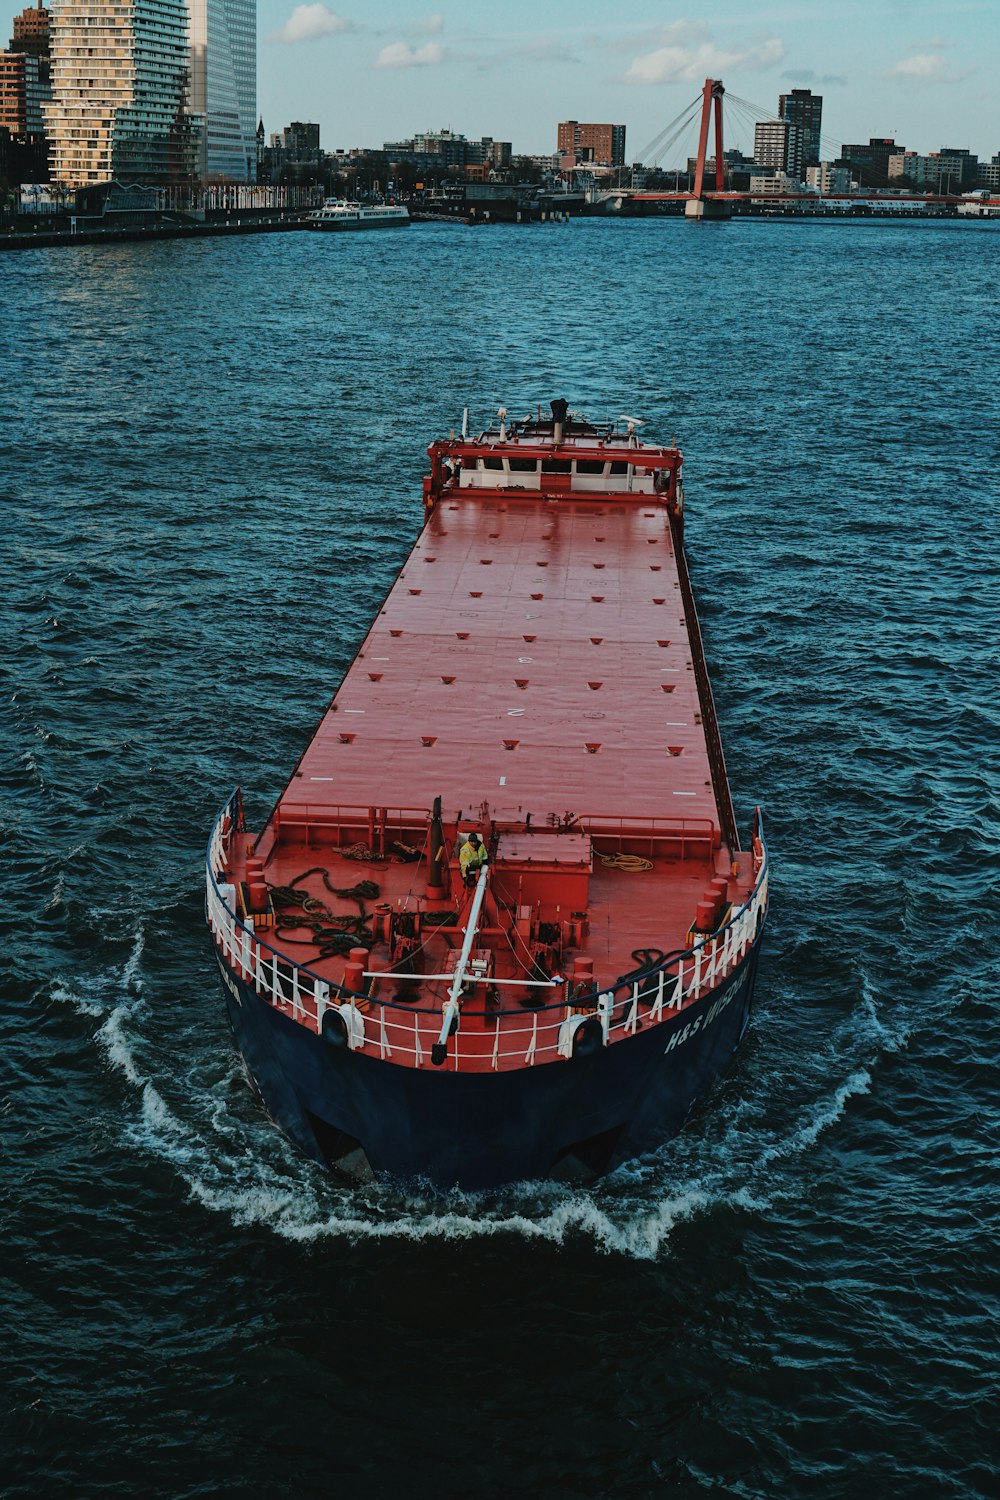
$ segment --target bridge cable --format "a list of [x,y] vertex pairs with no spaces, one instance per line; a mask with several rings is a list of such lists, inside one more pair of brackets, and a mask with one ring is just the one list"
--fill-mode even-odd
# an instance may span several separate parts
[[701,107],[700,97],[683,108],[681,112],[659,132],[657,136],[640,152],[638,160],[645,163],[649,157],[657,158],[668,148],[690,122]]

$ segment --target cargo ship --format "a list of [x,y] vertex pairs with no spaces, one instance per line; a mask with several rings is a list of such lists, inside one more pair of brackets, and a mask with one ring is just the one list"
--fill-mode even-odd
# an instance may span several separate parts
[[477,1190],[526,1179],[589,1180],[659,1146],[679,1130],[733,1056],[749,1021],[768,898],[768,860],[759,808],[745,849],[739,839],[685,552],[682,452],[640,440],[637,419],[592,423],[560,400],[518,421],[501,409],[488,430],[432,442],[423,490],[424,521],[412,549],[292,776],[262,827],[249,829],[239,789],[218,813],[207,847],[207,916],[234,1035],[252,1084],[275,1123],[311,1158],[348,1177],[381,1176]]

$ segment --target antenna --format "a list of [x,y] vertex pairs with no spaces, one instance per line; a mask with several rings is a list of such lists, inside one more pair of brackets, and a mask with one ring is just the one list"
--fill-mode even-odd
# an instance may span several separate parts
[[468,433],[468,421],[469,411],[467,406],[463,409],[462,432],[462,436],[463,440],[467,439]]

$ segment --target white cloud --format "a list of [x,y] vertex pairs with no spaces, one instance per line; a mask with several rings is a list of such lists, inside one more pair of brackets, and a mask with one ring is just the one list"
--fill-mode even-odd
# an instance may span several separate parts
[[584,35],[580,40],[587,48],[606,54],[635,52],[639,48],[650,50],[667,46],[700,41],[708,36],[708,29],[703,22],[692,22],[682,19],[665,25],[632,27],[616,25],[612,33],[595,32]]
[[[928,51],[914,54],[899,61],[889,72],[889,77],[920,83],[957,83],[968,77],[974,69],[957,70],[946,66],[945,60],[938,51]],[[944,47],[944,43],[929,44],[924,45],[938,45]]]
[[428,35],[436,35],[442,33],[444,26],[444,17],[439,11],[415,23],[413,30]]
[[354,22],[338,15],[317,0],[317,3],[301,4],[295,7],[284,26],[271,35],[273,41],[290,44],[312,40],[354,29]]
[[388,45],[380,50],[374,66],[380,69],[401,69],[424,66],[434,66],[443,62],[446,54],[443,46],[438,43],[428,43],[421,47],[414,47],[407,43],[400,41]]
[[773,67],[784,58],[784,43],[775,37],[754,46],[742,48],[722,49],[709,42],[697,46],[669,45],[635,58],[625,74],[625,81],[643,85],[702,80],[707,77],[723,77],[726,72],[759,71]]

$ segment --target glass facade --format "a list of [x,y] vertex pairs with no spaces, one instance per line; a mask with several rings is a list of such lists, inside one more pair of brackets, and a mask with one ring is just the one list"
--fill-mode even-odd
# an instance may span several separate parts
[[50,7],[50,39],[53,98],[45,106],[52,180],[73,187],[116,179],[157,185],[189,181],[194,167],[194,140],[188,108],[188,19],[185,0],[52,0]]
[[188,0],[191,24],[192,111],[204,121],[200,144],[199,176],[209,181],[255,182],[256,173],[256,0]]

